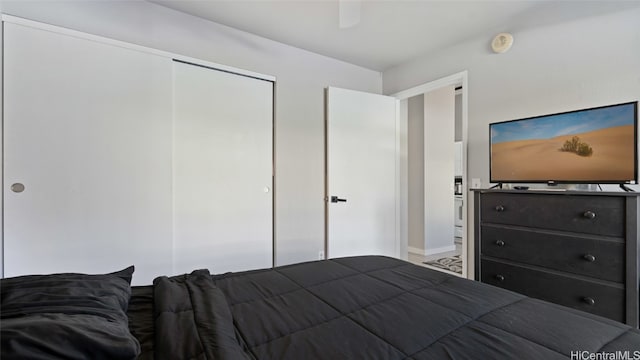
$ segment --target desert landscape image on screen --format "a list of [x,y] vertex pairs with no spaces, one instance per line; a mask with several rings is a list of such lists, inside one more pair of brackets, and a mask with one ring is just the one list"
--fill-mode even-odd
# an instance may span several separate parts
[[528,181],[622,182],[635,180],[635,103],[614,106],[491,124],[491,182]]

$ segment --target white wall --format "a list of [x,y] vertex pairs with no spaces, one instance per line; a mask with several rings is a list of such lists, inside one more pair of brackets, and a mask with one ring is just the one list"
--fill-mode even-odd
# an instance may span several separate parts
[[0,9],[3,13],[175,53],[277,77],[275,96],[275,165],[276,171],[275,194],[275,216],[276,264],[281,265],[296,262],[317,259],[318,252],[324,249],[324,89],[328,85],[381,94],[382,82],[380,73],[279,43],[143,1],[51,1],[1,1]]
[[[490,41],[495,33],[488,33],[483,36],[383,72],[384,93],[389,94],[468,69],[468,165],[467,180],[480,177],[486,187],[489,174],[488,123],[493,122],[636,100],[640,98],[640,9],[636,9],[615,12],[542,27],[518,30],[500,29],[504,31],[512,31],[515,39],[512,49],[504,54],[495,54],[490,51]],[[473,237],[470,231],[468,254],[473,254]],[[470,203],[468,220],[472,221],[473,207]],[[473,262],[469,261],[469,269],[473,269]]]
[[454,241],[454,204],[453,200],[454,162],[455,93],[454,86],[446,86],[424,94],[424,228],[425,256],[455,250]]

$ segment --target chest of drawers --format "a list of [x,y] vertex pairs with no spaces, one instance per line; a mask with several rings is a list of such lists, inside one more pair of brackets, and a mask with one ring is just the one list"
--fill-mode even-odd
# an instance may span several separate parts
[[480,281],[521,293],[526,295],[602,316],[638,327],[639,258],[638,241],[638,194],[617,192],[562,192],[495,190],[474,190],[475,225],[474,229],[475,249],[475,278]]

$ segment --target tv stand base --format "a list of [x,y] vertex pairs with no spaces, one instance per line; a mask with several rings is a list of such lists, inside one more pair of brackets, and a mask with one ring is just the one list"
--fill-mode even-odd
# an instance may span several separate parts
[[624,184],[621,184],[619,185],[621,189],[627,192],[634,192],[636,191],[630,188]]

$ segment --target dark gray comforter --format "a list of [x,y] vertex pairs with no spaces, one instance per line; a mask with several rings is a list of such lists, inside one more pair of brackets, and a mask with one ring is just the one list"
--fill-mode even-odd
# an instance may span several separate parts
[[210,276],[207,271],[197,271],[189,275],[156,279],[154,290],[155,342],[154,351],[156,359],[477,359],[567,359],[577,352],[597,353],[602,352],[629,351],[629,357],[640,356],[640,332],[617,322],[524,296],[484,284],[448,275],[392,258],[370,256],[337,259],[299,264],[266,270]]

